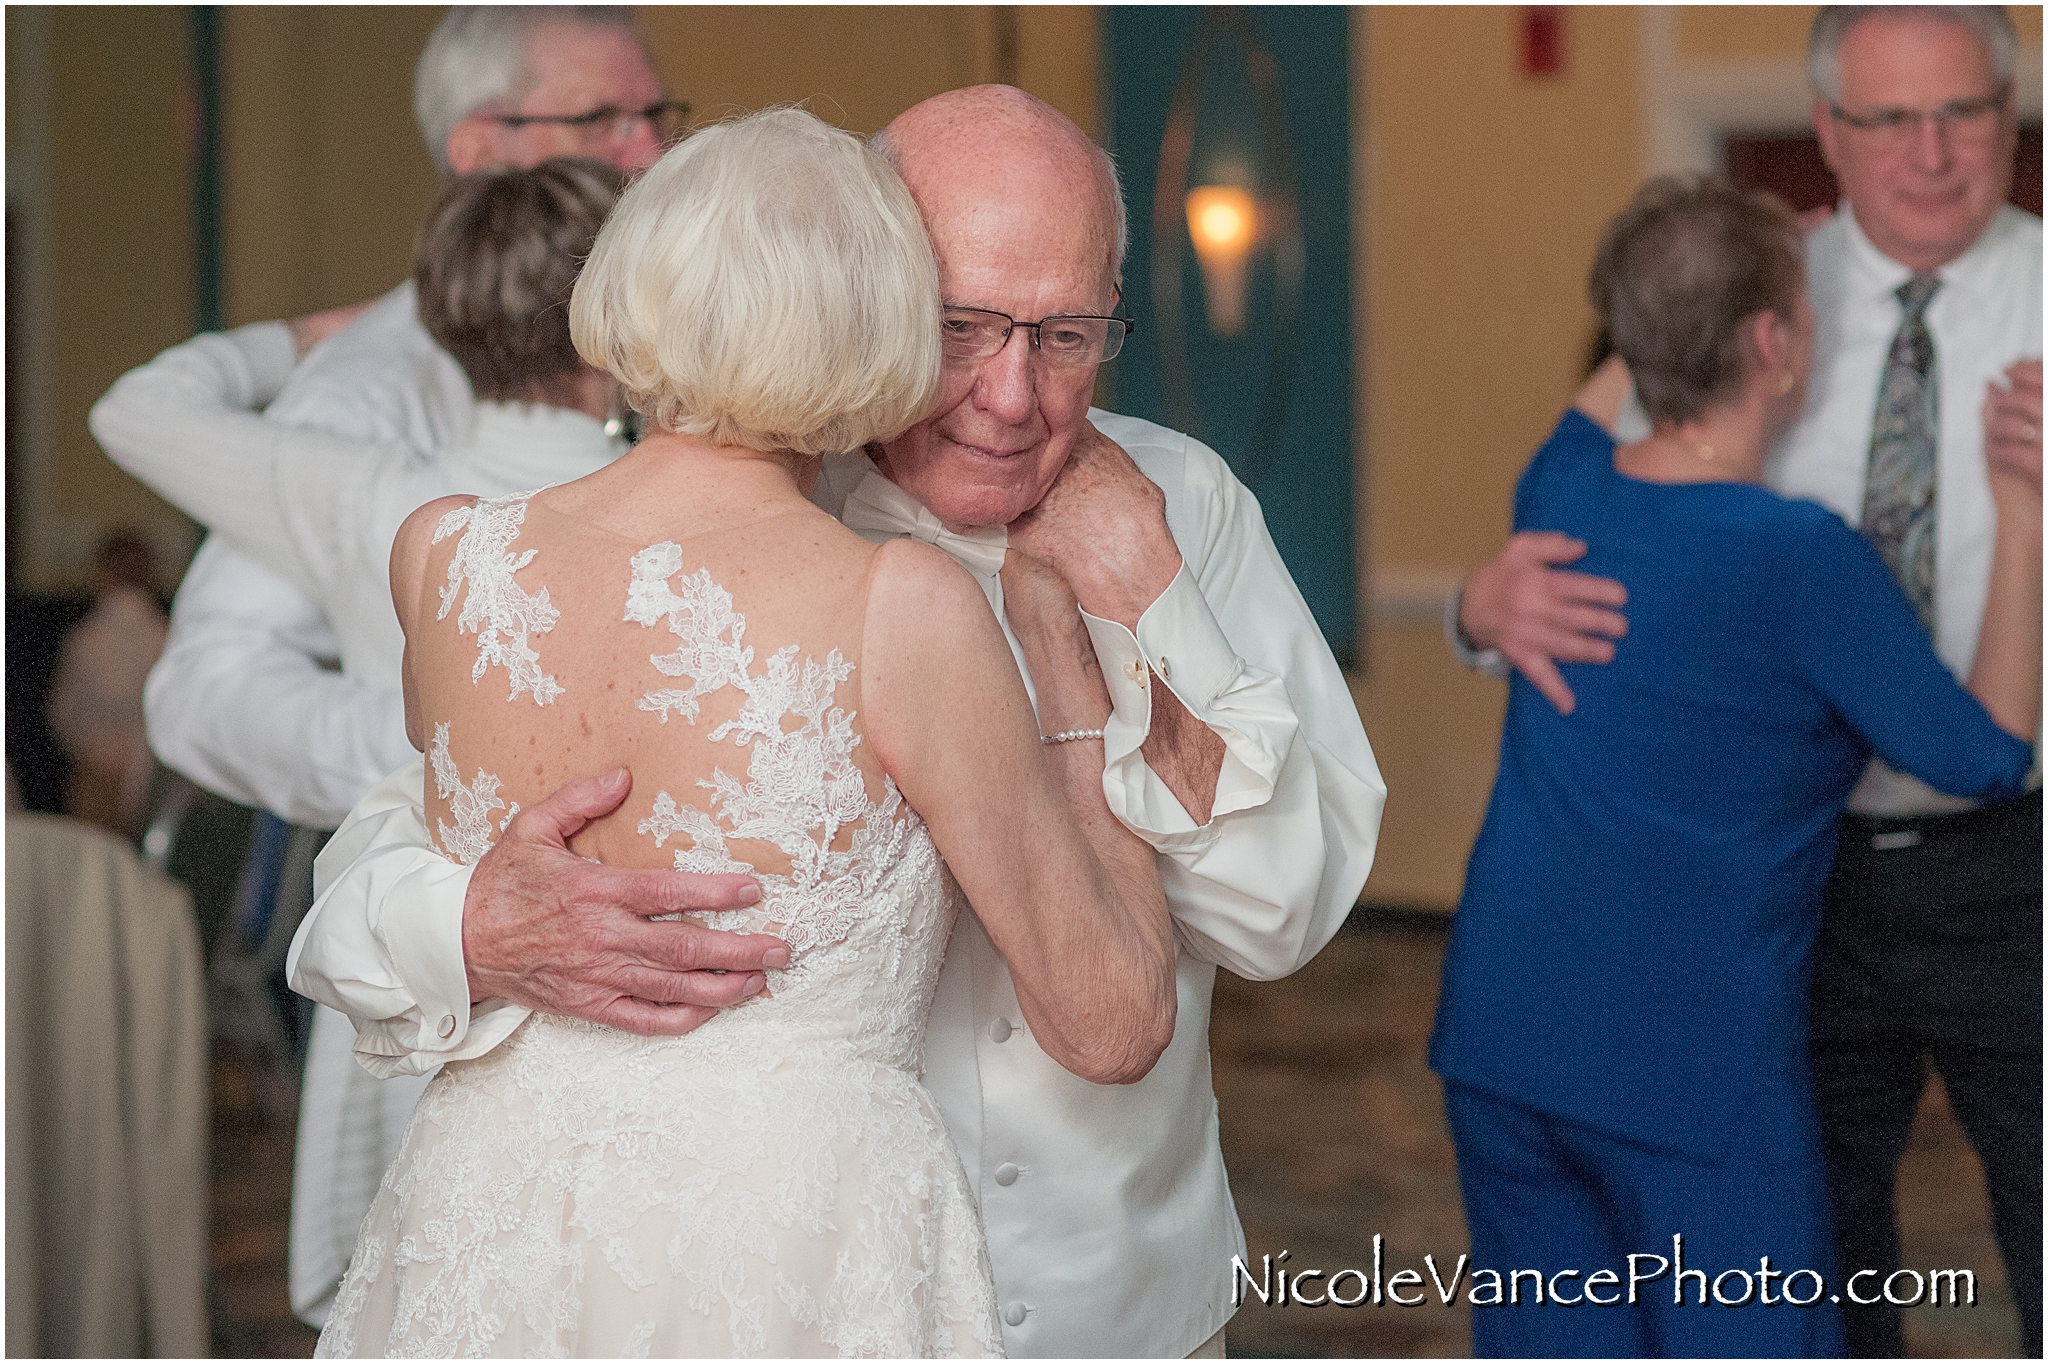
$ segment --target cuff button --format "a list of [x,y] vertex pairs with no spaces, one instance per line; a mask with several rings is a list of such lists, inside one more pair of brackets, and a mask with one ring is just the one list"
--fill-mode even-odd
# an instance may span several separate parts
[[1170,681],[1171,672],[1168,658],[1162,655],[1157,662],[1157,671],[1163,680]]
[[1126,662],[1123,666],[1123,670],[1128,679],[1134,684],[1140,687],[1146,687],[1149,675],[1142,660],[1135,659]]
[[452,1013],[443,1016],[438,1025],[438,1036],[443,1039],[449,1038],[455,1030],[456,1024],[456,1018]]

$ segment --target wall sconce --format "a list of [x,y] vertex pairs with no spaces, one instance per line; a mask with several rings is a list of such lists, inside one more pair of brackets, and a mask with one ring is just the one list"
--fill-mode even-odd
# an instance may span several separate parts
[[1249,190],[1234,186],[1202,186],[1191,189],[1185,202],[1188,227],[1202,273],[1210,331],[1221,337],[1235,337],[1244,331],[1247,264],[1259,230],[1258,207]]

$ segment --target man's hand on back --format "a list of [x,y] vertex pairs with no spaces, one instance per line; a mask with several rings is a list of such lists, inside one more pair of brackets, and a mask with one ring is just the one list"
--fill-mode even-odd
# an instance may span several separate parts
[[624,769],[608,776],[571,782],[516,818],[499,842],[476,864],[465,902],[462,943],[473,1003],[498,997],[538,1011],[572,1015],[640,1034],[679,1035],[690,1031],[722,1009],[762,991],[764,969],[787,965],[790,951],[781,938],[716,931],[686,920],[650,922],[651,915],[736,909],[759,901],[759,888],[751,877],[606,867],[575,855],[566,844],[585,824],[615,810],[632,786]]
[[1555,665],[1560,662],[1611,663],[1616,651],[1612,640],[1626,635],[1628,621],[1618,610],[1627,603],[1626,589],[1614,580],[1564,570],[1556,566],[1576,561],[1586,553],[1586,543],[1560,533],[1527,531],[1515,534],[1496,557],[1467,576],[1459,605],[1458,624],[1465,637],[1480,648],[1496,648],[1564,715],[1575,709],[1575,697]]

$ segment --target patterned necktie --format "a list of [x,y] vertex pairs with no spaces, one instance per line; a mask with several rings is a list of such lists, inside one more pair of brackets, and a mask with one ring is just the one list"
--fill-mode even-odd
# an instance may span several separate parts
[[1861,527],[1901,585],[1926,628],[1934,629],[1936,453],[1939,411],[1934,345],[1923,316],[1941,282],[1932,274],[1915,274],[1895,291],[1904,312],[1888,354],[1874,415]]

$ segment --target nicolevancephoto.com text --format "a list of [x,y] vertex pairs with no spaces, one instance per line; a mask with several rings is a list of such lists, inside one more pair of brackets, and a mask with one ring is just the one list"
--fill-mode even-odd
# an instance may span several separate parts
[[1883,1302],[1896,1306],[1977,1306],[1976,1274],[1970,1269],[1898,1270],[1880,1280],[1879,1270],[1857,1269],[1833,1289],[1819,1269],[1775,1269],[1768,1254],[1759,1257],[1757,1269],[1687,1267],[1683,1233],[1673,1235],[1670,1253],[1630,1253],[1621,1267],[1567,1268],[1552,1271],[1474,1267],[1463,1252],[1446,1269],[1433,1252],[1422,1256],[1422,1267],[1387,1270],[1383,1235],[1373,1234],[1371,1268],[1289,1268],[1290,1251],[1263,1255],[1256,1273],[1237,1255],[1230,1258],[1231,1303],[1238,1307],[1251,1298],[1269,1306],[1337,1307],[1450,1305],[1461,1298],[1471,1307],[1554,1305],[1633,1306],[1656,1284],[1669,1285],[1674,1306],[1810,1306],[1823,1300],[1866,1305]]

